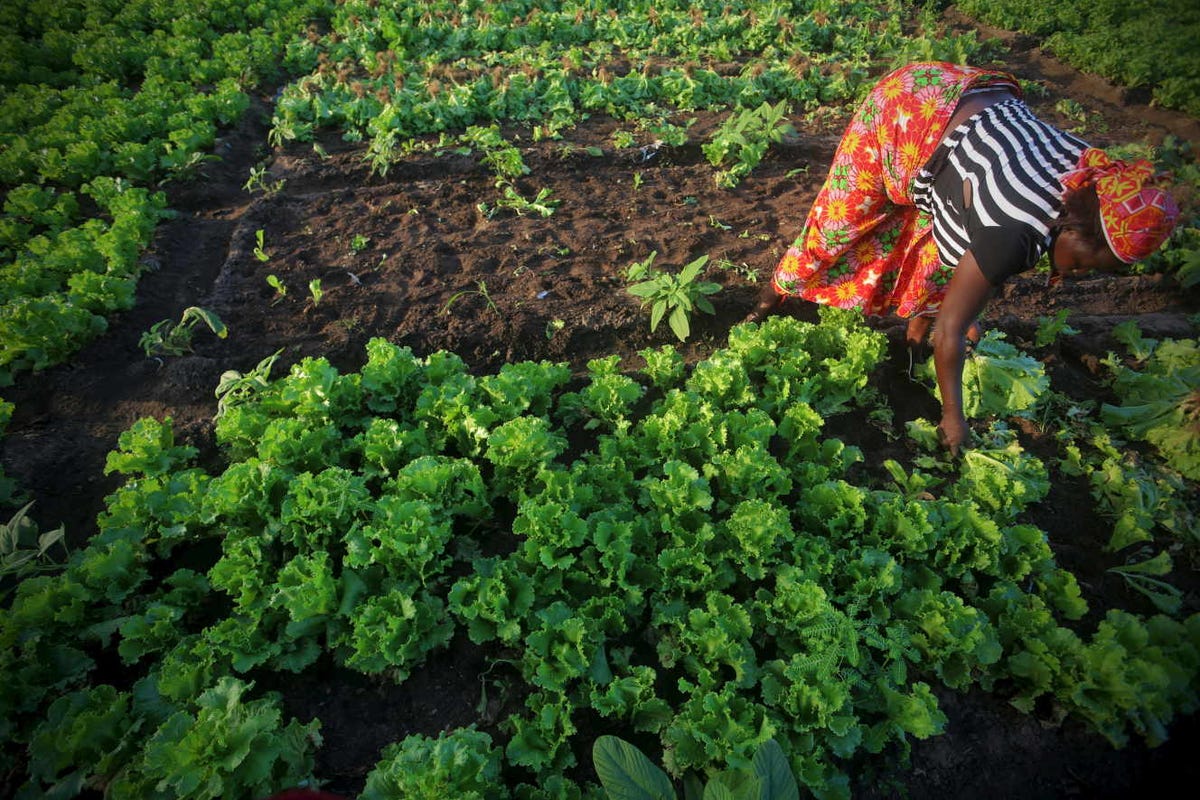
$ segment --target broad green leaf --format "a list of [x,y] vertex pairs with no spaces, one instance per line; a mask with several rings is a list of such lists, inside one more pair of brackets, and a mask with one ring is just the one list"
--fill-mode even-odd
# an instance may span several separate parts
[[686,312],[682,308],[676,307],[670,316],[669,323],[672,329],[680,341],[685,341],[690,333],[689,321]]
[[1173,563],[1167,551],[1162,551],[1151,559],[1119,568],[1121,572],[1145,575],[1162,576],[1169,574],[1173,568]]
[[799,800],[799,788],[783,750],[776,740],[772,739],[765,742],[760,746],[753,759],[754,770],[762,782],[761,800]]
[[656,280],[648,280],[633,285],[627,288],[627,292],[637,297],[648,298],[657,294],[660,289],[660,282]]
[[729,770],[711,779],[705,789],[703,800],[759,800],[764,797],[762,793],[762,782],[755,774],[741,770]]
[[674,789],[667,774],[654,764],[635,746],[615,736],[606,735],[598,738],[593,747],[593,760],[597,775],[610,800],[676,800]]
[[709,782],[705,789],[703,796],[703,800],[738,800],[733,792],[723,784],[715,780]]
[[215,334],[220,338],[226,338],[228,333],[226,327],[217,315],[213,312],[200,307],[193,306],[185,309],[181,317],[181,324],[185,323],[192,318],[198,319],[204,322],[210,329]]
[[666,311],[667,305],[666,301],[660,299],[654,303],[652,307],[650,324],[651,332],[654,332]]
[[705,254],[687,264],[681,271],[679,277],[681,283],[690,284],[698,276],[710,257]]

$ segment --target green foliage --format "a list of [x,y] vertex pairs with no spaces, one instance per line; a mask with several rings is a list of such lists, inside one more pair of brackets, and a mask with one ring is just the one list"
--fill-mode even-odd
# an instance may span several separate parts
[[505,181],[498,181],[497,186],[501,191],[501,197],[492,204],[482,202],[478,204],[479,211],[486,219],[493,219],[501,210],[511,210],[519,216],[529,214],[535,214],[544,218],[552,215],[561,201],[551,200],[552,190],[546,187],[540,188],[532,200],[526,197],[513,185]]
[[264,233],[264,229],[258,229],[255,233],[255,246],[252,252],[257,260],[264,263],[270,260],[271,254],[265,250]]
[[1073,328],[1067,321],[1071,311],[1067,309],[1061,309],[1052,316],[1046,316],[1039,318],[1038,325],[1034,342],[1036,347],[1046,347],[1052,345],[1062,336],[1076,335],[1080,332]]
[[231,678],[224,678],[198,698],[195,712],[181,710],[170,716],[152,735],[137,758],[106,789],[113,798],[173,796],[203,798],[264,797],[279,786],[294,786],[310,778],[313,764],[312,752],[320,743],[319,722],[302,725],[293,720],[283,727],[277,698],[273,696],[243,702],[242,696],[254,686]]
[[197,452],[194,447],[176,445],[170,417],[160,421],[150,418],[142,418],[118,437],[118,450],[109,453],[106,460],[105,473],[117,472],[131,476],[157,477],[166,475],[189,461]]
[[499,180],[510,181],[528,174],[530,170],[523,160],[519,150],[502,136],[498,126],[492,125],[487,127],[470,126],[460,138],[461,142],[480,149],[483,154],[483,162],[493,170]]
[[30,780],[23,786],[19,796],[69,797],[78,795],[86,788],[100,788],[112,780],[131,758],[140,721],[131,711],[131,696],[106,685],[100,685],[64,695],[51,704],[47,717],[30,741]]
[[[10,678],[0,695],[7,740],[42,743],[29,789],[109,785],[122,795],[248,793],[262,774],[304,776],[316,727],[283,722],[272,698],[244,702],[248,673],[304,673],[323,663],[402,684],[460,634],[500,655],[484,680],[485,696],[525,691],[524,707],[499,720],[499,741],[457,734],[396,744],[372,774],[369,790],[576,798],[585,794],[559,777],[578,758],[578,730],[589,713],[659,744],[668,774],[691,785],[705,772],[716,792],[748,787],[772,738],[786,744],[795,779],[812,792],[845,796],[848,764],[941,732],[946,723],[931,686],[1013,685],[1019,707],[1053,701],[1092,721],[1115,742],[1133,734],[1160,739],[1173,714],[1196,705],[1194,621],[1117,621],[1092,637],[1061,627],[1088,610],[1077,580],[1057,565],[1041,531],[1022,520],[1048,490],[1045,467],[998,423],[957,463],[924,460],[912,473],[892,462],[878,481],[859,475],[860,452],[822,434],[826,419],[857,403],[884,350],[884,338],[854,316],[829,310],[814,324],[780,316],[732,330],[728,346],[689,368],[671,347],[645,352],[646,370],[623,373],[618,356],[593,360],[581,377],[562,364],[522,362],[478,378],[448,352],[423,357],[376,338],[359,373],[342,374],[324,359],[304,359],[273,380],[268,358],[247,376],[229,375],[215,432],[227,464],[215,475],[193,465],[194,449],[177,443],[168,421],[142,420],[122,436],[108,466],[128,479],[111,496],[96,538],[57,575],[23,579],[0,626],[0,666]],[[89,680],[96,649],[107,649],[138,676],[132,693],[111,692]],[[1119,573],[1166,598],[1172,594],[1155,561]],[[1185,526],[1189,518],[1175,506],[1153,524]],[[159,574],[180,557],[196,568]],[[543,788],[513,787],[515,775]]]
[[1182,593],[1177,587],[1160,579],[1173,571],[1173,565],[1170,556],[1165,550],[1143,561],[1112,568],[1109,571],[1121,576],[1131,588],[1147,596],[1159,611],[1168,614],[1177,614],[1182,604]]
[[1200,388],[1200,348],[1195,340],[1144,340],[1138,337],[1138,341],[1145,349],[1134,355],[1144,363],[1133,369],[1112,358],[1107,363],[1113,373],[1113,387],[1120,402],[1116,405],[1105,404],[1101,409],[1103,421],[1115,430],[1154,445],[1171,467],[1192,480],[1200,480]]
[[286,284],[277,276],[273,274],[269,274],[266,278],[268,285],[272,287],[276,293],[272,305],[286,298],[288,290]]
[[227,410],[250,399],[255,394],[268,388],[268,381],[271,370],[283,351],[282,349],[261,361],[252,369],[244,374],[235,370],[228,370],[223,373],[214,393],[218,401],[217,412],[214,418],[219,419]]
[[690,318],[692,310],[697,309],[709,314],[715,314],[715,310],[707,297],[721,290],[720,284],[698,280],[709,257],[704,255],[688,263],[676,274],[661,271],[652,265],[657,252],[653,252],[644,260],[630,265],[626,272],[626,280],[631,284],[626,288],[630,294],[642,300],[642,306],[651,305],[650,329],[653,333],[665,315],[672,330],[680,341],[686,341],[690,333]]
[[[658,745],[675,778],[707,773],[714,796],[747,794],[786,760],[806,789],[825,797],[848,796],[850,766],[938,732],[946,723],[929,684],[1011,686],[1022,709],[1053,703],[1090,721],[1118,744],[1130,735],[1160,742],[1173,716],[1196,708],[1197,621],[1113,614],[1093,633],[1059,626],[1087,610],[1074,576],[1058,568],[1041,532],[1022,520],[1046,492],[1044,467],[1000,431],[959,466],[893,467],[877,477],[858,450],[824,434],[826,419],[862,402],[885,341],[851,315],[822,310],[820,325],[779,318],[731,330],[728,345],[690,368],[672,347],[644,353],[646,369],[621,371],[618,357],[596,359],[577,377],[564,364],[515,364],[479,378],[451,353],[423,356],[374,338],[360,373],[341,374],[326,359],[305,359],[274,381],[269,358],[248,374],[222,376],[214,455],[201,469],[164,422],[141,421],[122,437],[108,469],[125,477],[98,520],[99,534],[56,575],[25,575],[0,621],[0,733],[7,752],[29,749],[25,794],[260,797],[310,777],[317,724],[283,723],[277,696],[251,699],[246,675],[337,668],[402,682],[457,635],[502,649],[486,688],[525,698],[525,709],[499,721],[497,741],[469,729],[393,744],[368,780],[367,793],[542,798],[595,796],[561,777],[581,752],[576,729],[593,713]],[[740,177],[785,128],[783,110],[852,102],[883,65],[914,51],[966,55],[975,45],[957,36],[908,44],[900,23],[906,4],[673,3],[620,2],[604,8],[568,3],[449,8],[349,2],[206,3],[201,13],[137,1],[105,16],[20,1],[5,5],[1,60],[4,210],[0,223],[0,380],[61,361],[133,301],[140,252],[165,214],[158,183],[202,166],[218,130],[245,112],[250,87],[286,83],[275,106],[271,143],[311,138],[324,127],[367,142],[367,159],[382,173],[426,134],[474,150],[498,180],[499,199],[480,212],[553,213],[549,189],[526,198],[519,122],[554,137],[587,114],[612,114],[667,148],[687,145],[687,110],[728,111],[728,124],[708,147],[729,176]],[[1186,483],[1084,444],[1076,465],[1098,491],[1128,491],[1101,508],[1170,533],[1187,529]],[[1119,573],[1166,594],[1161,558]],[[129,668],[123,689],[98,684],[95,659]],[[1186,230],[1168,252],[1177,275],[1187,276]]]
[[442,310],[443,315],[448,315],[453,304],[463,297],[472,296],[477,296],[483,299],[489,309],[498,314],[499,310],[491,298],[487,288],[486,281],[482,280],[477,282],[477,289],[473,290],[464,290],[454,293],[446,303]]
[[491,736],[472,727],[441,733],[434,739],[417,733],[384,748],[380,761],[368,775],[365,788],[360,797],[364,800],[391,800],[395,798],[410,798],[414,800],[440,800],[451,797],[466,800],[486,800],[507,796],[507,792],[499,781],[501,753],[492,747]]
[[[16,512],[8,522],[0,526],[0,586],[43,572],[56,570],[61,566],[52,559],[50,552],[57,545],[66,553],[64,525],[49,531],[39,531],[37,524],[29,516],[29,510],[33,505],[32,501]],[[3,594],[10,590],[6,587]]]
[[775,105],[765,102],[757,108],[740,110],[730,115],[715,132],[710,141],[701,147],[710,164],[716,167],[726,167],[715,176],[718,187],[733,188],[754,169],[762,159],[770,145],[779,143],[789,136],[795,134],[795,129],[786,118],[789,112],[786,101],[781,101]]
[[[0,76],[5,91],[0,120],[6,145],[0,157],[0,181],[8,190],[0,223],[0,383],[17,373],[60,363],[104,329],[107,316],[130,307],[142,265],[137,262],[160,220],[168,216],[161,183],[190,177],[211,158],[218,127],[235,123],[249,106],[248,89],[277,81],[286,44],[323,4],[316,0],[293,0],[250,9],[229,0],[182,10],[152,3],[134,3],[113,13],[85,13],[82,7],[51,14],[41,4],[19,0],[6,9]],[[285,57],[282,63],[294,74],[302,64]]]
[[593,744],[593,760],[597,775],[611,800],[674,800],[676,795],[669,777],[634,746],[615,736],[600,736]]
[[202,321],[216,335],[224,340],[228,335],[228,330],[216,314],[209,310],[194,306],[184,309],[179,321],[164,320],[154,324],[149,331],[143,333],[138,343],[148,357],[163,355],[178,356],[192,351],[192,341],[196,325]]
[[[963,364],[963,412],[969,418],[988,416],[1004,416],[1033,409],[1049,387],[1049,379],[1042,364],[1005,341],[1003,332],[993,329],[987,331]],[[932,357],[917,371],[920,376],[931,383],[934,394],[940,399],[940,391],[936,384]]]
[[[1099,74],[1125,86],[1151,88],[1157,103],[1195,115],[1200,112],[1197,101],[1200,76],[1186,55],[1187,42],[1194,39],[1200,26],[1200,15],[1194,5],[1182,0],[1155,0],[1135,6],[1115,0],[1047,6],[1030,0],[968,0],[959,4],[963,11],[991,24],[1036,35],[1043,38],[1046,48],[1078,68]],[[1145,42],[1156,42],[1156,48],[1145,48]]]

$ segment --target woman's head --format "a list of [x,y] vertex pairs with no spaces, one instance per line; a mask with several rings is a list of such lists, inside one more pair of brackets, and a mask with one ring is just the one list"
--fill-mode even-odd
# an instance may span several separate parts
[[1099,200],[1094,185],[1085,185],[1076,189],[1069,189],[1062,197],[1062,209],[1054,228],[1053,239],[1049,256],[1055,274],[1070,276],[1081,275],[1093,269],[1108,272],[1116,272],[1126,265],[1113,251],[1107,241],[1101,216]]
[[[1059,224],[1062,234],[1071,233],[1067,243],[1076,238],[1079,248],[1084,246],[1102,262],[1107,261],[1099,245],[1119,264],[1130,264],[1152,254],[1169,237],[1180,211],[1171,195],[1158,186],[1159,181],[1150,162],[1142,160],[1127,162],[1110,158],[1101,150],[1089,147],[1081,155],[1075,169],[1061,178],[1064,188],[1063,209]],[[1103,269],[1104,264],[1094,265]]]

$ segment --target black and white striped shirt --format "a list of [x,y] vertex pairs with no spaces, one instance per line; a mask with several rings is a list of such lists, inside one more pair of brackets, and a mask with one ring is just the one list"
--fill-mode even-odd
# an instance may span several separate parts
[[[985,276],[995,286],[1014,274],[1031,268],[1050,245],[1050,226],[1060,213],[1062,189],[1060,178],[1074,168],[1087,143],[1036,118],[1021,100],[1008,100],[986,108],[950,133],[914,181],[912,197],[917,206],[932,215],[934,236],[942,262],[955,267],[966,250],[970,249]],[[969,207],[963,184],[970,183]]]

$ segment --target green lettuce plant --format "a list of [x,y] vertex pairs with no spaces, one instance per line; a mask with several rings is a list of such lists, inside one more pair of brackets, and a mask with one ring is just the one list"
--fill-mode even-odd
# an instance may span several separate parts
[[[963,412],[969,418],[992,416],[1003,416],[1028,411],[1035,407],[1049,388],[1049,379],[1042,364],[1006,341],[1004,332],[992,329],[987,331],[964,362],[962,379],[963,389]],[[918,375],[931,384],[933,393],[940,399],[932,357],[918,371]]]
[[1116,431],[1150,443],[1156,447],[1171,467],[1191,480],[1200,480],[1200,345],[1193,339],[1155,341],[1138,336],[1133,339],[1140,350],[1140,366],[1130,367],[1112,357],[1106,362],[1113,374],[1112,384],[1120,403],[1101,406],[1101,419]]
[[225,325],[215,313],[207,309],[194,306],[184,310],[179,321],[165,320],[156,323],[140,337],[139,344],[148,358],[163,355],[176,356],[191,352],[195,329],[198,323],[203,322],[214,334],[223,339],[229,335]]

